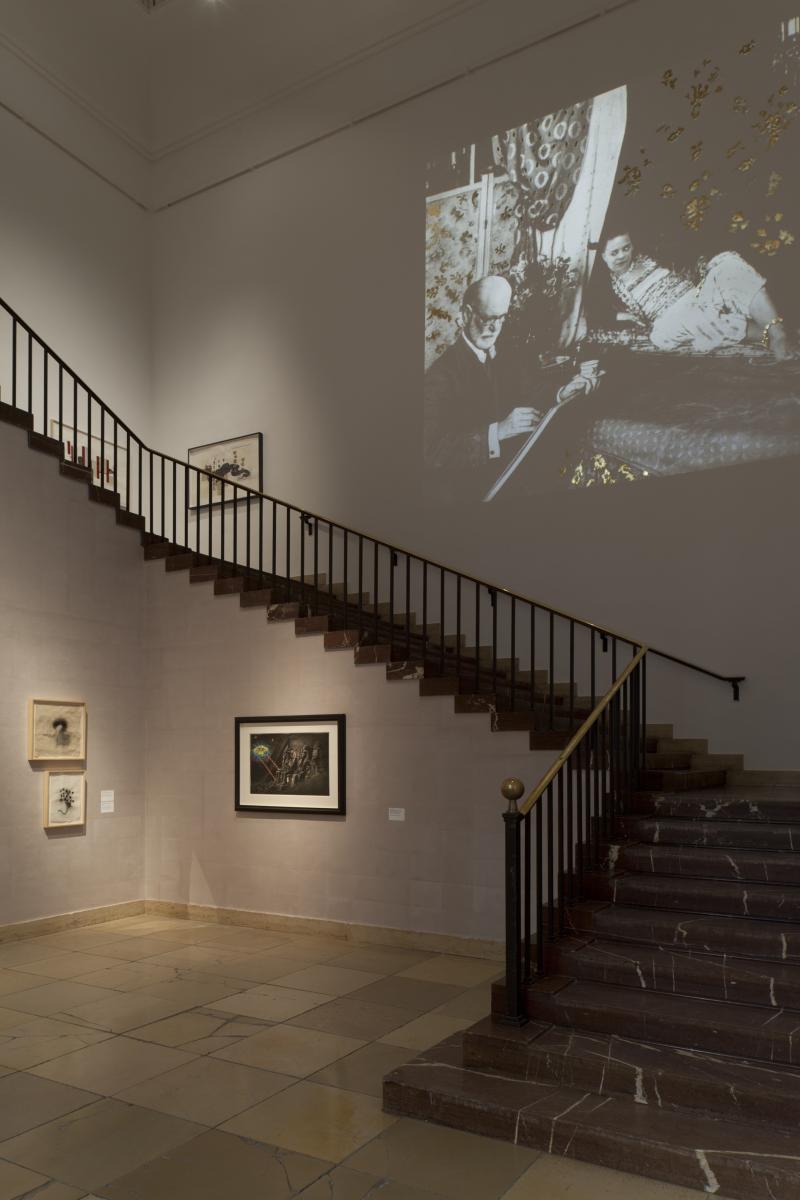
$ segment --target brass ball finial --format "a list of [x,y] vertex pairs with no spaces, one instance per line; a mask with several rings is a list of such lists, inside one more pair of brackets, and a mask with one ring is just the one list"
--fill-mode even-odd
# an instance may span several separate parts
[[509,777],[503,781],[501,788],[501,792],[504,798],[510,802],[516,803],[521,797],[525,790],[524,784],[520,779],[513,777]]

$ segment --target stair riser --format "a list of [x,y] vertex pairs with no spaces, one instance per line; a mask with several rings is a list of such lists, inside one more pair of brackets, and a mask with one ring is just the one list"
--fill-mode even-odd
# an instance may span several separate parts
[[784,824],[792,824],[798,817],[798,804],[791,799],[782,800],[780,795],[767,793],[764,798],[758,800],[727,797],[723,794],[712,794],[702,799],[677,795],[634,795],[629,810],[636,815],[706,821],[778,822]]
[[656,846],[650,850],[642,846],[629,847],[621,847],[616,865],[619,870],[702,878],[796,886],[800,883],[800,854],[793,856],[765,854],[756,861],[750,861],[744,854],[733,852],[696,850],[683,853],[679,850],[669,851]]
[[592,913],[579,907],[567,912],[567,925],[577,936],[593,934],[605,940],[626,941],[717,954],[725,954],[765,961],[800,963],[800,929],[788,925],[783,930],[777,921],[773,927],[762,922],[737,922],[735,928],[729,926],[729,918],[688,914],[678,916],[653,909],[648,911],[628,910],[610,905]]
[[694,791],[700,789],[720,788],[725,786],[725,771],[696,771],[688,770],[684,771],[644,770],[640,777],[640,786],[644,789],[669,792]]
[[[789,1132],[779,1143],[786,1153],[785,1159],[760,1159],[756,1149],[751,1156],[733,1149],[702,1152],[647,1135],[628,1124],[629,1107],[620,1112],[614,1099],[591,1095],[579,1096],[573,1091],[553,1087],[549,1096],[542,1086],[501,1078],[496,1081],[481,1076],[481,1095],[473,1097],[467,1088],[443,1090],[437,1075],[421,1066],[402,1069],[402,1082],[395,1082],[391,1076],[384,1082],[384,1108],[389,1113],[431,1121],[469,1132],[502,1138],[521,1146],[618,1170],[622,1162],[626,1171],[699,1191],[710,1187],[733,1200],[795,1200],[800,1193],[800,1165],[794,1162],[796,1146]],[[697,1140],[714,1138],[716,1130],[699,1127]]]
[[[523,1051],[513,1043],[499,1044],[500,1039],[467,1031],[464,1036],[464,1066],[476,1070],[492,1070],[531,1082],[569,1087],[603,1097],[616,1096],[664,1110],[692,1110],[738,1121],[761,1121],[790,1130],[800,1122],[800,1076],[796,1096],[787,1096],[780,1086],[778,1072],[754,1064],[749,1072],[752,1081],[742,1081],[743,1070],[733,1070],[727,1060],[686,1053],[682,1069],[671,1064],[664,1069],[658,1060],[666,1057],[656,1048],[622,1039],[593,1039],[588,1035],[577,1039],[554,1028]],[[575,1043],[587,1049],[582,1053],[569,1053]]]
[[[542,992],[529,993],[527,1011],[530,1018],[536,1021],[548,1022],[580,1032],[589,1031],[694,1050],[752,1058],[762,1062],[797,1066],[800,1062],[800,1016],[796,1016],[798,1026],[796,1038],[781,1032],[772,1033],[768,1024],[760,1030],[729,1026],[718,1028],[704,1022],[701,999],[697,1001],[698,1011],[689,1018],[676,1011],[664,1016],[657,1013],[640,1011],[633,1003],[624,1013],[613,1010],[603,1011],[568,1000],[569,988],[554,996]],[[770,1019],[770,1013],[765,1013],[765,1022]],[[772,1015],[776,1016],[781,1012],[777,1008]]]
[[680,889],[676,888],[668,876],[645,876],[632,874],[620,877],[586,876],[584,893],[588,899],[609,900],[614,904],[656,908],[677,912],[703,913],[745,917],[784,922],[800,922],[800,889],[795,887],[778,896],[773,892],[763,896],[759,890],[763,885],[753,884],[749,887],[736,882],[712,881],[688,877],[680,880]]
[[695,957],[677,951],[671,954],[641,946],[619,944],[618,955],[608,958],[554,949],[548,957],[548,970],[572,978],[643,990],[763,1006],[767,1008],[783,1007],[797,1009],[800,1025],[800,972],[777,963],[772,964],[727,958]]
[[800,851],[800,826],[783,825],[753,822],[723,822],[638,818],[629,816],[621,819],[618,830],[621,837],[633,841],[665,845],[751,849],[763,849],[767,851]]

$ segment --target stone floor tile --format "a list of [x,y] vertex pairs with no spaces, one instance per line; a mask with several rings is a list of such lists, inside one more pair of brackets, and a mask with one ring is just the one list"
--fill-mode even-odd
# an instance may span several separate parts
[[13,968],[0,968],[0,997],[40,986],[43,981],[41,977],[28,971],[27,967]]
[[169,942],[159,941],[153,936],[144,935],[135,937],[120,939],[104,946],[104,954],[115,959],[125,961],[135,961],[146,959],[172,951],[180,951],[184,944],[176,940]]
[[33,941],[29,940],[11,941],[0,944],[0,968],[23,966],[26,962],[40,961],[55,951],[42,948],[37,939]]
[[311,1157],[244,1140],[231,1134],[210,1130],[133,1172],[115,1180],[102,1189],[103,1200],[262,1200],[287,1200],[301,1192],[304,1187],[329,1169],[332,1164]]
[[3,1007],[34,1015],[48,1016],[75,1008],[76,1006],[116,998],[117,994],[107,989],[93,987],[67,980],[51,982],[43,981],[38,986],[3,996]]
[[56,1181],[52,1181],[44,1187],[38,1190],[30,1196],[26,1195],[24,1200],[99,1200],[98,1197],[87,1196],[83,1188],[76,1188]]
[[109,1039],[111,1035],[105,1031],[85,1027],[52,1018],[23,1018],[23,1023],[7,1029],[0,1035],[0,1064],[19,1070],[24,1070]]
[[401,977],[455,985],[463,990],[498,978],[503,974],[503,964],[497,961],[449,955],[438,955],[408,967],[398,973]]
[[230,1048],[216,1052],[214,1057],[285,1074],[301,1077],[311,1074],[357,1049],[365,1043],[358,1040],[317,1031],[302,1030],[286,1025],[277,1025],[268,1028]]
[[[492,1139],[418,1121],[403,1118],[352,1156],[348,1163],[351,1168],[457,1200],[493,1200],[503,1194],[537,1158],[537,1152]],[[544,1200],[545,1193],[540,1193],[540,1200]]]
[[238,1037],[218,1036],[212,1036],[183,1044],[183,1049],[196,1055],[208,1055],[239,1044],[243,1038]]
[[202,1057],[176,1069],[139,1084],[119,1094],[120,1099],[210,1126],[215,1126],[295,1083],[294,1077],[223,1061],[217,1058]]
[[11,1200],[28,1195],[35,1189],[47,1183],[48,1178],[11,1162],[0,1161],[0,1200]]
[[161,952],[155,951],[147,960],[157,965],[192,968],[219,973],[229,969],[229,964],[243,957],[240,951],[227,950],[220,947],[210,947],[202,945],[183,945],[179,948]]
[[[210,1037],[219,1029],[225,1025],[225,1020],[221,1017],[215,1018],[195,1012],[184,1012],[136,1029],[131,1033],[136,1039],[157,1043],[161,1045],[177,1047],[186,1043]],[[254,1031],[249,1030],[248,1035]]]
[[453,998],[433,1010],[434,1015],[469,1018],[474,1023],[491,1013],[491,983],[486,983],[470,989]]
[[413,1010],[403,1009],[353,1000],[348,996],[344,996],[294,1017],[287,1023],[301,1028],[314,1029],[370,1041],[412,1021],[417,1015]]
[[200,944],[212,946],[219,946],[229,949],[238,949],[242,954],[272,949],[289,940],[287,935],[273,932],[234,926],[218,926],[211,929],[202,940]]
[[72,1016],[81,1022],[115,1033],[123,1033],[179,1013],[192,1005],[179,1000],[169,1001],[137,991],[124,993],[111,991],[106,997],[92,1002],[72,1006],[65,1011],[65,1016]]
[[159,966],[140,961],[124,961],[114,960],[114,965],[105,969],[97,970],[75,977],[75,982],[126,992],[138,990],[149,985],[170,981],[176,979],[176,968]]
[[425,952],[376,945],[359,947],[349,950],[340,957],[330,960],[328,965],[377,973],[381,975],[393,974],[419,962],[429,960],[430,955]]
[[222,1126],[226,1131],[316,1157],[338,1162],[346,1158],[366,1142],[396,1123],[396,1118],[382,1112],[381,1102],[372,1097],[307,1082],[300,1083],[240,1114]]
[[32,1019],[30,1015],[22,1013],[2,1007],[0,1007],[0,1034]]
[[310,935],[292,935],[289,940],[283,942],[272,951],[265,952],[309,963],[322,963],[341,956],[350,945],[344,938],[327,938]]
[[96,1101],[100,1098],[97,1094],[51,1081],[26,1072],[17,1072],[0,1079],[0,1140],[6,1140],[29,1129],[45,1123],[74,1110]]
[[384,1035],[380,1040],[387,1044],[400,1046],[418,1051],[425,1050],[473,1024],[472,1018],[448,1017],[432,1013],[428,1013],[399,1028]]
[[264,984],[245,992],[224,999],[209,1006],[215,1012],[229,1013],[246,1016],[251,1016],[270,1021],[283,1021],[298,1014],[328,1002],[331,998],[329,994],[321,994],[268,984]]
[[[192,980],[177,978],[166,981],[147,983],[139,990],[139,994],[152,996],[161,999],[183,1004],[186,1008],[204,1006],[233,995],[242,989],[228,984],[214,975],[206,975],[200,979]],[[244,989],[251,987],[251,983],[244,983]]]
[[258,983],[267,983],[281,976],[287,975],[296,970],[301,966],[304,960],[282,956],[277,953],[258,953],[229,962],[224,970],[231,975],[249,981],[243,985],[248,988]]
[[277,986],[302,989],[334,996],[344,995],[364,987],[383,977],[379,974],[353,970],[346,968],[329,966],[329,964],[314,964],[273,980]]
[[507,1193],[504,1200],[566,1200],[700,1200],[706,1193],[570,1159],[542,1154]]
[[38,976],[45,976],[52,979],[73,979],[86,973],[99,971],[117,965],[117,960],[112,957],[81,952],[59,953],[24,965],[25,972]]
[[312,1184],[300,1194],[299,1200],[443,1200],[440,1194],[419,1190],[391,1180],[383,1181],[376,1177],[352,1170],[345,1166],[334,1167],[331,1172]]
[[97,947],[107,944],[120,938],[119,931],[110,930],[105,923],[97,925],[82,927],[42,936],[32,940],[30,944],[36,944],[45,951],[38,956],[41,960],[57,951],[84,951],[88,948]]
[[416,1055],[416,1051],[375,1042],[363,1047],[329,1065],[310,1077],[310,1081],[382,1098],[383,1079],[386,1074],[409,1061]]
[[204,1131],[202,1126],[151,1110],[113,1100],[103,1100],[0,1144],[0,1157],[86,1191],[98,1191],[109,1181],[129,1172]]
[[350,994],[350,999],[357,999],[379,1004],[411,1009],[418,1013],[430,1011],[461,993],[464,988],[442,983],[406,978],[396,974],[375,982]]
[[142,1081],[193,1061],[193,1057],[181,1051],[124,1037],[116,1037],[32,1068],[32,1072],[42,1078],[52,1079],[70,1086],[84,1088],[107,1097]]

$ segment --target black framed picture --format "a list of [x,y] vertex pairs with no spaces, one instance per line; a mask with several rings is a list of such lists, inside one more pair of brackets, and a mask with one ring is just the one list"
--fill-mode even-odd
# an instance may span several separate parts
[[345,815],[345,714],[328,715],[239,717],[235,718],[235,810],[332,815]]
[[188,464],[214,477],[210,481],[207,475],[200,475],[190,472],[190,509],[209,505],[209,481],[211,486],[210,504],[214,505],[247,499],[239,489],[248,489],[258,492],[263,491],[263,435],[259,432],[195,447],[188,449]]

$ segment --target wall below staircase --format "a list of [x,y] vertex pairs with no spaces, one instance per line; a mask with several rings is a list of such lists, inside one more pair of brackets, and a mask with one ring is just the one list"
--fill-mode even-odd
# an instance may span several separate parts
[[[488,714],[454,714],[452,697],[420,697],[416,681],[386,681],[384,665],[354,665],[352,650],[325,652],[321,636],[295,637],[294,622],[267,624],[264,608],[240,609],[238,596],[214,596],[212,583],[189,584],[187,571],[166,573],[161,561],[147,563],[147,723],[146,750],[148,899],[277,913],[473,938],[500,939],[503,926],[503,802],[498,789],[504,776],[516,772],[532,787],[554,755],[529,752],[527,733],[490,733]],[[241,716],[341,713],[347,716],[347,818],[234,813],[234,717]],[[388,807],[405,807],[406,822],[388,822]]]
[[[144,694],[139,670],[144,590],[138,535],[116,525],[112,509],[88,502],[86,487],[59,476],[57,461],[28,449],[23,432],[5,425],[0,426],[0,765],[0,925],[142,898],[144,867],[144,796],[142,765]],[[42,828],[44,769],[27,762],[27,702],[33,697],[87,701],[88,710],[87,819],[85,830],[46,831]],[[113,815],[99,815],[99,790],[114,789],[117,809]]]

